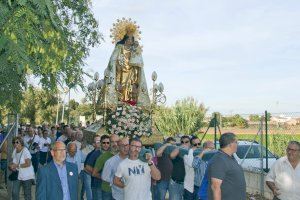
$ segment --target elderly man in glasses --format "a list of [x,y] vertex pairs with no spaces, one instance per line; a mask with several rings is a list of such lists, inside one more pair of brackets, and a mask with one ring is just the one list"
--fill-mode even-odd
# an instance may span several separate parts
[[271,168],[266,178],[266,185],[270,188],[274,195],[274,200],[291,200],[300,199],[300,189],[299,191],[300,185],[300,143],[297,141],[290,141],[286,150],[286,156],[282,157],[275,162]]
[[37,181],[36,198],[38,200],[52,199],[63,200],[77,200],[78,198],[77,194],[78,180],[78,170],[76,164],[71,163],[66,161],[66,146],[62,141],[58,141],[54,143],[51,152],[53,159],[53,161],[39,169],[37,177]]

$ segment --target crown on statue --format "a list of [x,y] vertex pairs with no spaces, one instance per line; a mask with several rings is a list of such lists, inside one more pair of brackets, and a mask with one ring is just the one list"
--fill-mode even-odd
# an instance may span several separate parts
[[134,40],[139,40],[142,38],[140,37],[141,31],[139,31],[139,27],[140,28],[136,23],[136,21],[132,21],[131,18],[126,19],[126,18],[123,17],[122,19],[117,19],[117,22],[113,24],[113,28],[109,30],[111,31],[111,33],[110,37],[112,38],[112,43],[116,43],[120,41],[124,38],[125,35],[130,36],[132,36],[136,39]]

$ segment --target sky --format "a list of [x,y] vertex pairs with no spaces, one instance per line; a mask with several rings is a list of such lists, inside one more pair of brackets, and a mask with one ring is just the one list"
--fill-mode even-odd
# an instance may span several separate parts
[[[209,112],[217,111],[225,114],[242,113],[263,113],[266,109],[270,112],[300,112],[300,66],[300,1],[296,0],[205,0],[99,0],[93,0],[92,9],[99,24],[99,31],[103,34],[104,40],[99,46],[92,48],[84,69],[91,74],[99,72],[102,77],[114,47],[109,36],[112,25],[119,17],[132,18],[140,27],[142,38],[140,42],[143,46],[144,69],[149,89],[152,84],[151,77],[152,72],[156,71],[158,75],[158,82],[163,82],[167,99],[166,105],[172,106],[178,100],[191,96],[209,108]],[[84,96],[81,91],[73,92],[70,97],[78,100]],[[93,80],[86,80],[87,84]]]

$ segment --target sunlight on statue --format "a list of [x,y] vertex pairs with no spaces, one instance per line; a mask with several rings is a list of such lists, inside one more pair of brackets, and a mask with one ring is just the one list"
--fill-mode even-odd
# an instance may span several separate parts
[[131,19],[127,19],[123,18],[122,20],[117,20],[117,24],[113,24],[113,28],[111,30],[113,41],[116,45],[114,50],[111,56],[107,69],[105,71],[105,76],[106,86],[105,91],[106,97],[106,101],[109,107],[115,107],[121,102],[139,106],[146,108],[150,108],[150,101],[143,67],[144,67],[142,56],[142,48],[138,42],[140,36],[139,27]]

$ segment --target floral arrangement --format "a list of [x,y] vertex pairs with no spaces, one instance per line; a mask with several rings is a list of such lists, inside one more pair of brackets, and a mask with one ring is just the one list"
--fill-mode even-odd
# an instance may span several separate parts
[[113,133],[115,134],[132,137],[137,136],[139,137],[144,136],[150,136],[152,133],[151,118],[149,113],[141,108],[140,107],[126,104],[120,107],[117,107],[115,111],[111,111],[108,115],[106,126],[107,131],[111,134]]

